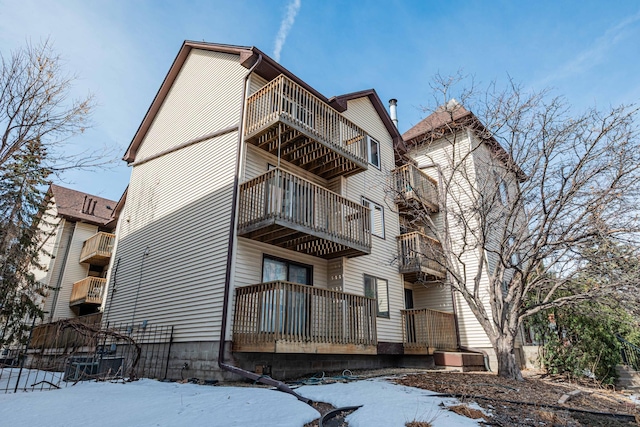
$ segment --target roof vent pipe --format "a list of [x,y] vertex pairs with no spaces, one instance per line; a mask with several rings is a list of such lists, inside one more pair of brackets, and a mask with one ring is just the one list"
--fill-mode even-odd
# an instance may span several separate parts
[[397,100],[395,99],[390,99],[389,102],[390,117],[396,128],[398,128],[397,109]]

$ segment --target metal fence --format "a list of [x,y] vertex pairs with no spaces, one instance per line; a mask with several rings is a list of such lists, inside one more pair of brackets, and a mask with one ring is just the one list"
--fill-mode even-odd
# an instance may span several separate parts
[[26,343],[3,348],[0,354],[0,393],[14,393],[18,391],[29,391],[59,389],[83,380],[134,380],[140,378],[150,378],[163,379],[167,377],[168,362],[173,340],[173,326],[153,325],[146,322],[137,325],[123,324],[101,324],[101,315],[93,315],[72,319],[66,319],[39,325],[32,325]]

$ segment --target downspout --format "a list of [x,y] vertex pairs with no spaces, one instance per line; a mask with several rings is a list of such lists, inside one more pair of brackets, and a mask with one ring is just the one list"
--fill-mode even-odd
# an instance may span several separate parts
[[[71,228],[64,253],[62,261],[61,269],[59,270],[59,274],[57,278],[54,296],[52,302],[51,311],[49,315],[49,322],[53,321],[55,311],[60,290],[66,267],[66,265],[71,245],[75,231],[76,223],[72,222]],[[65,222],[66,225],[66,219]]]
[[236,223],[239,176],[243,138],[243,131],[244,113],[248,80],[253,71],[262,62],[262,55],[259,54],[257,61],[249,70],[244,79],[238,134],[237,153],[233,189],[230,226],[229,225],[228,248],[224,289],[222,320],[221,327],[219,344],[218,365],[221,369],[254,381],[275,387],[279,390],[293,395],[299,400],[308,404],[312,401],[298,394],[282,382],[268,377],[244,370],[231,364],[225,363],[224,356],[226,338],[227,320],[229,310],[228,307],[230,299],[230,286],[232,263],[232,256],[234,249]]

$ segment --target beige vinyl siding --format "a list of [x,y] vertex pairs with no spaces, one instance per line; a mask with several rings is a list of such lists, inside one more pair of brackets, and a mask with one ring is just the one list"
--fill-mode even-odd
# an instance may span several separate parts
[[[450,206],[454,200],[463,204],[468,205],[472,203],[469,193],[469,186],[465,182],[476,179],[475,168],[473,156],[468,156],[471,146],[470,135],[464,130],[455,135],[455,147],[445,139],[415,149],[409,154],[421,164],[428,164],[433,163],[437,164],[445,180],[452,175],[452,159],[458,160],[467,155],[466,165],[462,172],[457,172],[447,198],[447,202]],[[490,342],[483,329],[461,294],[455,293],[460,332],[461,344],[465,346],[476,347],[490,347]],[[462,261],[466,267],[466,280],[469,286],[473,286],[473,280],[478,268],[478,253],[474,251],[468,251],[462,255]],[[461,230],[452,226],[448,233],[454,251],[459,251],[462,239]],[[490,315],[489,295],[486,271],[481,280],[480,296]],[[436,168],[427,168],[422,170],[433,178],[438,179]]]
[[193,49],[189,55],[147,133],[135,157],[138,161],[190,140],[207,135],[215,131],[239,124],[242,88],[247,70],[239,64],[239,56],[230,54]]
[[389,318],[378,318],[377,324],[378,332],[378,341],[387,342],[402,342],[401,310],[404,306],[404,288],[395,258],[397,257],[397,249],[396,238],[399,234],[399,226],[398,215],[390,209],[385,197],[385,190],[390,171],[394,167],[393,146],[392,138],[368,98],[363,98],[348,101],[348,109],[342,114],[359,126],[380,143],[381,170],[370,164],[367,171],[348,177],[342,186],[345,197],[360,202],[363,197],[382,206],[384,210],[384,220],[385,238],[372,236],[372,251],[370,255],[346,259],[344,266],[344,291],[364,295],[364,274],[366,274],[388,280],[389,298]]
[[249,96],[256,92],[268,83],[268,81],[260,76],[254,73],[252,73],[249,80]]
[[324,179],[308,171],[283,160],[279,162],[277,157],[261,149],[249,144],[245,144],[246,150],[246,154],[241,182],[247,181],[267,172],[268,165],[278,166],[278,163],[282,169],[294,174],[323,187],[329,188],[327,180]]
[[75,226],[68,255],[62,276],[61,285],[55,307],[53,308],[52,319],[72,318],[77,316],[71,310],[69,306],[70,299],[74,283],[88,277],[89,264],[80,264],[80,255],[84,242],[98,232],[98,226],[77,222]]
[[[180,342],[217,340],[220,332],[232,195],[239,132],[235,131],[178,150],[133,167],[125,208],[121,212],[118,240],[114,260],[118,267],[109,277],[109,290],[103,321],[137,323],[146,320],[152,323],[175,326],[175,341]],[[159,111],[141,145],[137,159],[142,159],[193,139],[239,124],[244,78],[247,70],[239,64],[239,56],[193,49]]]
[[[229,224],[231,212],[232,188],[238,136],[235,132],[199,143],[134,167],[122,219],[115,258],[120,260],[116,277],[116,292],[110,305],[110,295],[107,301],[108,320],[112,322],[148,321],[155,323],[175,326],[176,341],[213,340],[218,339],[221,320]],[[143,255],[148,247],[148,256]]]
[[38,263],[42,268],[31,270],[36,280],[45,285],[48,285],[51,275],[51,269],[53,266],[53,262],[56,256],[56,251],[59,246],[60,223],[65,220],[57,216],[57,208],[55,202],[52,198],[48,206],[38,227],[41,250],[38,256]]
[[237,248],[234,279],[234,286],[239,287],[261,283],[262,279],[262,264],[264,255],[276,257],[303,264],[310,265],[313,267],[313,286],[321,288],[327,288],[327,268],[328,262],[324,259],[303,254],[260,242],[240,237],[237,242]]
[[413,292],[414,308],[419,309],[425,308],[448,312],[453,312],[453,307],[451,289],[448,285],[442,284],[435,284],[426,286],[418,284],[407,287],[412,288]]

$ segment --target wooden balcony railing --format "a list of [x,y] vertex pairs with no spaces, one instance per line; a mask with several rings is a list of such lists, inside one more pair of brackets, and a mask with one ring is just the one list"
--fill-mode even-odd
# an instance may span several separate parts
[[97,305],[101,304],[106,283],[106,279],[97,277],[89,277],[74,283],[70,300],[69,305],[74,306],[82,304],[92,304]]
[[115,234],[113,234],[102,232],[98,232],[98,233],[86,240],[83,244],[80,256],[80,263],[87,263],[95,265],[107,265],[112,254],[113,248],[115,241]]
[[371,253],[371,225],[369,208],[349,200],[327,189],[281,169],[277,168],[240,185],[240,194],[238,235],[269,243],[281,247],[328,259],[344,256],[352,257]]
[[246,141],[303,168],[327,179],[340,175],[347,176],[368,169],[365,132],[323,101],[284,75],[280,75],[248,98],[244,135]]
[[401,210],[415,208],[414,203],[420,203],[419,209],[423,205],[432,212],[438,212],[438,196],[437,181],[427,175],[414,165],[409,164],[396,168],[393,172],[393,181],[396,194],[396,202]]
[[377,354],[376,314],[376,303],[374,299],[362,296],[281,281],[277,281],[237,288],[233,329],[233,350],[240,352],[307,353],[342,354]]
[[445,264],[442,247],[439,241],[424,234],[419,232],[412,232],[401,235],[397,237],[398,245],[398,250],[399,272],[405,274],[405,280],[411,282],[415,281],[420,277],[443,278],[446,274]]
[[436,350],[457,351],[457,344],[454,314],[450,313],[427,309],[410,309],[406,310],[401,310],[403,325],[403,341],[405,354],[431,354]]

